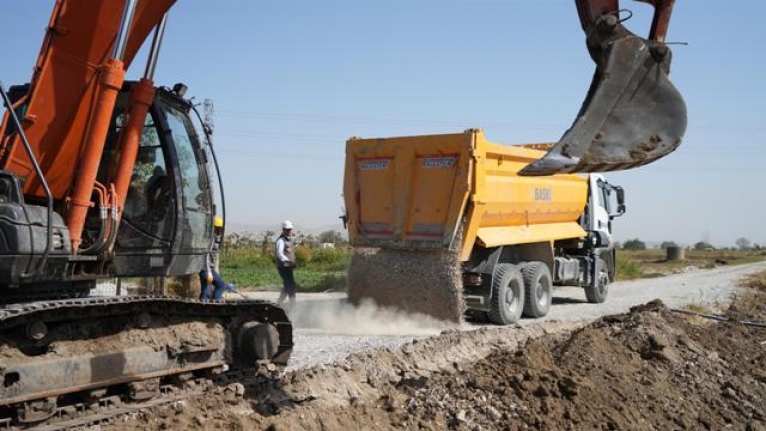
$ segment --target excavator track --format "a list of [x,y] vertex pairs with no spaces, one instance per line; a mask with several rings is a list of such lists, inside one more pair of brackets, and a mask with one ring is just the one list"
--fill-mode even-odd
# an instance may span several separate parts
[[119,418],[129,416],[138,412],[149,412],[160,407],[178,402],[202,397],[212,392],[221,394],[228,402],[237,402],[244,396],[244,390],[260,390],[271,385],[277,372],[262,365],[248,370],[228,371],[212,376],[187,379],[176,379],[160,386],[157,395],[148,401],[133,401],[117,395],[109,394],[94,398],[87,402],[82,402],[56,408],[54,414],[45,421],[29,425],[16,423],[10,418],[0,418],[0,429],[12,431],[30,429],[41,431],[53,431],[85,428],[115,423]]
[[285,365],[292,350],[292,327],[284,311],[273,303],[262,301],[203,302],[179,298],[135,296],[73,299],[8,305],[0,310],[0,376],[3,380],[0,386],[0,423],[33,424],[49,419],[62,411],[71,412],[76,405],[93,405],[96,400],[112,396],[133,402],[150,401],[161,395],[162,387],[173,382],[228,372],[249,372],[262,365],[275,366]]

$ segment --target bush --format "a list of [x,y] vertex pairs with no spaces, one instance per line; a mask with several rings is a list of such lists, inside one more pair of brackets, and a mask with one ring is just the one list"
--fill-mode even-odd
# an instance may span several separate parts
[[344,267],[348,264],[350,255],[348,251],[344,249],[330,248],[328,249],[314,249],[313,254],[312,261],[318,264],[324,264],[330,266],[342,265]]
[[622,244],[622,248],[626,250],[645,250],[646,246],[644,242],[637,238],[633,239],[631,239],[626,241]]
[[303,266],[312,261],[312,250],[307,247],[303,246],[299,246],[295,248],[295,260],[298,265]]
[[641,264],[618,253],[617,257],[615,277],[619,280],[629,280],[643,277],[644,271]]
[[678,245],[673,241],[663,241],[660,246],[661,249],[665,250],[671,247],[677,247]]

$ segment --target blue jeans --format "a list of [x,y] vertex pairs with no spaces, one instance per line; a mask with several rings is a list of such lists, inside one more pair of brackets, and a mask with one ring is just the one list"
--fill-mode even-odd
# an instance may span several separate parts
[[211,299],[216,300],[221,300],[226,289],[226,285],[216,270],[211,268],[213,279],[212,286],[208,281],[207,269],[201,270],[199,274],[201,290],[200,299],[202,301],[206,301]]

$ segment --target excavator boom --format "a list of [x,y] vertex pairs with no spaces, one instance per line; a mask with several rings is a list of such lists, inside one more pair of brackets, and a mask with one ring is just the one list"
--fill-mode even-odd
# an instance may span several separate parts
[[[90,122],[100,109],[111,115],[113,106],[97,106],[96,97],[99,85],[104,81],[105,67],[113,53],[123,14],[124,2],[92,0],[65,1],[59,0],[55,5],[35,68],[29,91],[22,102],[26,105],[22,123],[35,154],[40,155],[40,163],[55,199],[62,199],[73,184],[80,165],[71,161],[79,160],[90,128]],[[125,36],[126,43],[120,65],[126,71],[137,52],[149,34],[173,4],[174,0],[137,1],[129,32]],[[15,145],[19,135],[8,135],[0,147],[2,151],[0,161],[2,168],[26,178],[25,195],[45,197],[27,156],[19,145]]]
[[686,128],[686,107],[683,98],[668,78],[672,53],[665,41],[674,0],[638,0],[654,5],[654,16],[648,38],[641,38],[623,27],[618,0],[576,0],[577,9],[586,38],[589,52],[597,66],[588,94],[574,123],[557,143],[545,156],[522,169],[519,175],[534,176],[578,172],[599,172],[629,169],[650,163],[673,152],[680,144]]

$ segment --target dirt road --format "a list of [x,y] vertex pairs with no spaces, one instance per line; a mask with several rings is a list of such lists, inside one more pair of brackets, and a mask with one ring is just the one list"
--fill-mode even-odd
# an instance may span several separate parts
[[[298,300],[290,315],[295,327],[295,349],[290,361],[289,371],[319,364],[330,364],[352,353],[379,348],[395,348],[416,339],[439,334],[446,325],[423,316],[402,315],[391,310],[382,310],[370,305],[356,308],[346,304],[344,293],[306,293],[298,295]],[[554,290],[553,307],[544,319],[523,319],[519,324],[523,327],[553,321],[565,323],[570,322],[582,324],[602,316],[626,312],[632,307],[659,298],[669,307],[680,307],[691,303],[709,306],[726,305],[732,294],[738,292],[737,281],[744,275],[766,270],[766,262],[745,265],[725,266],[713,269],[698,269],[691,267],[684,272],[663,277],[613,283],[610,288],[609,298],[602,304],[587,304],[582,288],[564,287]],[[273,292],[249,293],[253,297],[275,301],[279,293]],[[459,330],[464,331],[474,330],[487,326],[465,322]],[[556,324],[555,328],[571,326]]]

